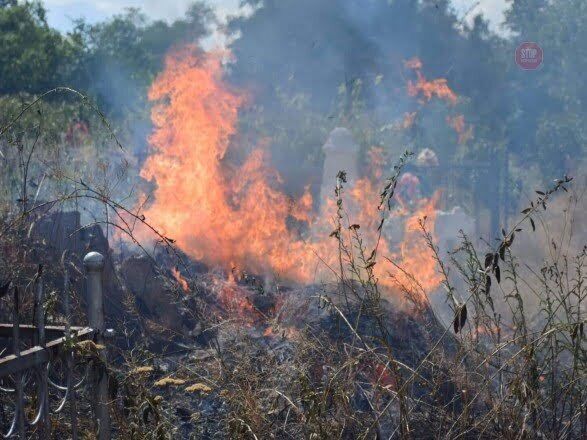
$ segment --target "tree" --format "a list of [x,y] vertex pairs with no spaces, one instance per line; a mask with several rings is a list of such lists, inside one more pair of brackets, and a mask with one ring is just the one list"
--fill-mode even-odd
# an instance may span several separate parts
[[572,173],[579,171],[580,161],[586,155],[587,131],[583,122],[587,117],[587,90],[583,78],[587,63],[587,52],[583,43],[587,38],[587,5],[581,0],[532,1],[515,0],[507,15],[507,26],[515,34],[507,48],[510,55],[520,41],[534,41],[541,45],[545,54],[544,64],[539,71],[525,72],[512,65],[509,70],[511,105],[507,135],[514,149],[523,160],[537,162],[545,179],[549,181],[565,172]]
[[50,28],[47,23],[44,9],[41,3],[36,1],[20,3],[13,1],[4,1],[0,6],[0,93],[7,94],[20,92],[39,93],[60,84],[63,62],[67,52],[67,41],[56,31]]
[[185,17],[170,24],[163,21],[149,22],[146,16],[137,9],[128,9],[125,14],[114,16],[111,20],[92,25],[80,20],[69,37],[80,49],[79,55],[73,62],[71,82],[97,99],[100,106],[112,116],[121,117],[132,111],[143,109],[147,89],[154,77],[161,69],[164,57],[168,50],[175,45],[185,42],[197,42],[209,33],[209,26],[214,17],[209,7],[200,2],[190,7]]
[[[230,45],[237,61],[231,68],[231,80],[244,88],[254,90],[254,103],[259,123],[254,125],[266,135],[282,133],[272,144],[275,164],[285,163],[281,171],[286,174],[291,163],[319,163],[321,156],[320,148],[325,139],[324,130],[306,129],[314,125],[330,128],[342,123],[352,130],[365,149],[382,144],[393,154],[398,154],[408,147],[417,151],[425,147],[434,147],[447,170],[456,160],[473,159],[488,141],[502,142],[507,105],[499,99],[505,76],[499,39],[490,33],[485,22],[478,17],[471,28],[464,28],[452,11],[449,1],[377,0],[269,0],[262,2],[248,0],[255,12],[251,15],[233,20],[228,27],[240,36]],[[454,107],[435,102],[428,106],[419,106],[417,100],[406,95],[406,85],[411,73],[404,62],[415,57],[422,59],[426,78],[446,78],[449,85],[463,99]],[[446,124],[447,110],[451,116],[464,112],[466,121],[475,125],[475,137],[486,137],[485,142],[472,145],[459,145],[457,133]],[[418,127],[399,137],[387,129],[407,113],[418,110]],[[311,114],[315,116],[313,124],[306,121]]]

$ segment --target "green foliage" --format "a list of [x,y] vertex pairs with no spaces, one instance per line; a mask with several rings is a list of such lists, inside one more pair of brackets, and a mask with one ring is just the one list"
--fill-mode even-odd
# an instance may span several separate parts
[[163,21],[150,22],[138,9],[128,9],[125,14],[114,16],[111,20],[91,25],[80,19],[69,36],[70,40],[76,42],[78,55],[71,66],[70,81],[76,88],[86,91],[97,99],[99,106],[115,118],[127,117],[130,112],[140,112],[145,106],[147,90],[154,77],[162,68],[164,56],[172,46],[187,42],[196,42],[209,33],[209,24],[213,17],[210,9],[202,3],[194,3],[184,17],[170,24]]
[[90,25],[82,20],[77,21],[75,28],[66,36],[48,26],[44,7],[40,1],[28,1],[23,3],[8,2],[0,7],[0,94],[30,93],[38,94],[57,86],[66,85],[82,91],[95,98],[102,109],[117,119],[128,116],[129,112],[138,111],[145,106],[147,89],[156,74],[161,70],[164,57],[168,50],[175,45],[188,42],[196,42],[209,33],[209,27],[214,17],[209,7],[202,3],[193,4],[184,17],[170,24],[163,21],[150,22],[138,9],[132,9],[105,22]]
[[0,6],[0,94],[21,92],[40,93],[58,84],[62,77],[62,65],[67,62],[69,50],[67,41],[60,33],[48,26],[43,6],[37,1],[27,1],[23,3],[5,2]]
[[511,148],[527,161],[536,161],[548,181],[563,171],[572,174],[579,171],[580,162],[576,160],[585,156],[586,131],[583,122],[587,116],[587,91],[583,78],[587,63],[587,54],[584,44],[587,33],[587,5],[580,0],[545,2],[518,0],[513,5],[507,16],[507,25],[516,35],[507,45],[508,54],[512,54],[518,41],[535,41],[543,47],[545,54],[544,66],[537,72],[522,72],[513,65],[507,77],[512,89],[513,106],[508,113],[506,136],[517,140]]

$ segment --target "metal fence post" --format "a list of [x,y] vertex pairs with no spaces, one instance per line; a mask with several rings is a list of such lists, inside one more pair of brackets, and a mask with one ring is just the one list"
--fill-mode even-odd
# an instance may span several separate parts
[[[86,286],[89,326],[97,331],[95,342],[102,345],[104,341],[104,316],[102,279],[104,266],[104,256],[97,252],[90,252],[85,256],[83,260],[87,275],[86,280]],[[108,440],[111,438],[110,423],[110,419],[108,407],[108,379],[106,369],[106,356],[102,349],[99,354],[100,362],[94,362],[92,370],[92,382],[94,386],[94,407],[95,415],[98,425],[98,440]]]
[[[39,410],[37,417],[35,421],[38,425],[37,437],[41,439],[49,438],[50,434],[49,409],[48,382],[48,364],[42,363],[38,369],[39,382],[38,386]],[[35,301],[34,299],[36,316],[35,315],[36,333],[36,344],[44,348],[46,347],[45,322],[44,297],[42,271],[42,267],[39,268],[35,282]]]
[[[16,401],[15,412],[16,412],[14,420],[15,424],[10,431],[12,434],[16,428],[18,438],[24,440],[26,437],[25,428],[24,405],[24,396],[23,375],[22,371],[18,371],[15,376]],[[13,319],[13,348],[15,356],[19,357],[21,353],[20,346],[20,302],[19,289],[15,285],[14,290]],[[11,434],[7,436],[10,437]]]
[[[68,374],[67,387],[67,391],[70,395],[70,406],[71,428],[72,440],[78,440],[78,434],[77,421],[78,417],[77,410],[77,401],[75,381],[73,380],[74,362],[74,351],[70,351],[67,355],[67,368]],[[64,277],[63,281],[64,285],[64,296],[63,300],[66,319],[65,326],[65,337],[69,340],[71,337],[71,319],[72,321],[70,302],[69,274],[67,262],[67,252],[64,252],[61,261]]]

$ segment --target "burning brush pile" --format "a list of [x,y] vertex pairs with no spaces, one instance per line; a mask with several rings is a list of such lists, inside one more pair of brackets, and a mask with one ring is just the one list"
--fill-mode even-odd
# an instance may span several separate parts
[[[336,129],[325,147],[348,166],[339,168],[325,160],[326,196],[316,201],[310,187],[294,199],[286,194],[280,174],[271,167],[265,142],[253,146],[237,130],[239,110],[250,98],[223,80],[223,54],[202,54],[189,46],[168,56],[164,71],[153,84],[149,96],[154,101],[152,151],[142,167],[141,176],[152,183],[152,192],[145,192],[134,212],[133,230],[125,230],[135,243],[154,242],[156,251],[150,258],[119,253],[117,266],[128,308],[137,319],[125,327],[116,375],[120,390],[121,432],[135,438],[431,438],[435,431],[466,438],[507,436],[526,431],[529,438],[542,435],[542,420],[553,416],[538,403],[545,398],[569,418],[585,410],[563,404],[555,395],[546,396],[543,382],[572,395],[569,399],[577,404],[584,396],[582,389],[570,389],[571,376],[549,378],[539,365],[544,342],[560,330],[543,330],[544,339],[530,338],[530,323],[525,320],[515,260],[509,250],[524,221],[535,225],[531,217],[571,179],[562,179],[524,211],[522,219],[483,259],[465,234],[452,262],[462,281],[455,285],[439,253],[436,229],[443,214],[437,208],[439,193],[422,196],[412,176],[401,173],[411,154],[406,152],[391,169],[378,147],[371,148],[364,178],[343,155],[355,150],[343,129]],[[423,104],[435,98],[453,105],[458,98],[443,79],[427,81],[417,58],[405,63],[416,75],[407,92]],[[442,326],[430,305],[429,297],[442,286],[447,292],[452,324]],[[514,324],[505,326],[491,289],[492,280],[499,285]],[[473,133],[458,114],[446,118],[464,143]],[[580,299],[569,294],[559,299],[569,311],[579,311]],[[567,354],[585,352],[577,330]],[[437,164],[434,153],[426,150],[419,160]],[[565,316],[542,322],[564,328]],[[551,365],[565,363],[561,352],[550,357]],[[566,428],[575,433],[583,424],[570,421]],[[582,272],[584,252],[578,255],[576,269]],[[409,128],[415,116],[409,114],[401,125]],[[235,144],[244,154],[233,154]]]
[[[134,432],[150,433],[155,425],[162,435],[174,426],[179,437],[196,434],[198,438],[310,438],[390,436],[409,432],[426,437],[405,422],[406,397],[453,408],[463,404],[451,380],[431,384],[444,369],[416,371],[434,347],[453,353],[457,349],[450,337],[438,342],[444,331],[428,304],[428,295],[443,282],[436,265],[435,233],[438,193],[427,197],[414,194],[400,173],[412,154],[405,152],[389,176],[383,175],[386,164],[381,148],[370,149],[366,177],[358,176],[351,157],[349,168],[327,175],[336,162],[325,165],[326,197],[316,203],[309,187],[295,199],[283,192],[281,175],[271,167],[265,146],[248,146],[237,130],[239,108],[250,99],[223,81],[222,54],[202,54],[189,47],[169,55],[164,72],[155,81],[148,96],[156,103],[153,112],[152,152],[143,165],[141,177],[153,183],[153,191],[141,199],[136,212],[137,226],[130,232],[134,241],[149,242],[156,235],[158,249],[152,259],[124,251],[119,256],[120,279],[139,319],[131,339],[142,349],[121,353],[128,368],[121,378],[135,412]],[[418,70],[418,84],[425,100],[450,91],[444,82],[427,82]],[[352,141],[347,129],[336,129],[327,143],[339,156]],[[239,160],[226,160],[235,145],[248,152]],[[411,373],[409,382],[400,378]]]
[[[283,183],[277,171],[270,166],[267,152],[262,146],[240,145],[239,150],[250,150],[239,165],[225,159],[234,145],[244,141],[237,132],[238,113],[247,98],[224,82],[220,54],[195,55],[194,49],[189,47],[169,55],[164,71],[153,84],[149,97],[157,103],[153,111],[154,131],[150,138],[152,150],[141,171],[141,176],[154,184],[155,189],[141,200],[138,210],[163,237],[171,237],[176,245],[191,258],[223,269],[228,273],[246,271],[304,284],[333,280],[333,270],[338,271],[338,242],[332,239],[333,234],[350,241],[354,227],[361,227],[365,247],[377,244],[378,254],[391,257],[409,272],[416,268],[424,289],[429,292],[439,286],[440,280],[432,257],[419,233],[418,219],[428,217],[429,233],[434,234],[437,195],[418,199],[411,211],[402,213],[406,218],[403,242],[393,246],[380,226],[385,216],[398,216],[399,207],[392,213],[382,205],[392,201],[397,182],[384,179],[381,148],[372,148],[368,177],[360,178],[341,168],[344,173],[322,184],[328,187],[328,197],[315,203],[309,187],[298,199],[292,199],[280,187]],[[389,273],[401,278],[404,274],[386,260],[373,254],[370,261],[378,278],[391,289]],[[142,241],[153,240],[152,231],[147,228],[138,228],[132,233]],[[386,201],[380,194],[383,187],[388,191]],[[345,189],[347,177],[354,183]],[[319,213],[312,208],[319,204]],[[343,205],[346,214],[341,216]]]
[[[140,319],[143,333],[134,356],[126,356],[124,372],[119,379],[133,400],[130,408],[141,408],[141,401],[154,402],[136,413],[136,434],[156,425],[162,436],[173,426],[176,437],[221,438],[259,438],[306,437],[330,438],[333,432],[339,432],[346,438],[355,438],[367,432],[387,437],[399,428],[398,391],[400,387],[397,365],[410,369],[423,361],[443,331],[428,308],[409,309],[376,297],[376,285],[367,287],[359,282],[347,282],[344,290],[338,285],[295,287],[268,285],[249,274],[233,280],[225,280],[221,274],[206,271],[189,280],[172,273],[166,278],[177,277],[175,306],[170,302],[159,315],[177,315],[171,322],[165,323],[165,317],[143,313]],[[413,381],[409,391],[430,404],[460,405],[456,387],[446,383],[442,389],[432,390],[425,382]],[[178,320],[182,308],[189,304],[191,320]],[[450,340],[441,343],[443,351],[455,352],[456,348]],[[430,372],[422,371],[417,374],[426,376]],[[414,429],[414,434],[426,436]]]
[[[271,166],[266,139],[256,144],[239,132],[239,111],[252,97],[231,87],[223,78],[223,53],[204,53],[190,46],[168,55],[164,70],[151,86],[149,97],[154,103],[150,154],[141,167],[140,176],[149,183],[133,208],[127,208],[82,180],[76,181],[76,196],[103,203],[116,236],[105,237],[101,226],[81,227],[79,213],[64,216],[73,223],[54,232],[61,221],[50,214],[22,227],[11,248],[25,248],[17,240],[30,240],[30,249],[44,248],[46,252],[26,253],[31,263],[58,261],[64,254],[78,264],[84,252],[99,245],[106,256],[106,320],[117,332],[109,347],[112,419],[117,438],[369,439],[378,438],[458,438],[571,438],[587,430],[584,319],[586,247],[566,249],[564,260],[546,261],[524,273],[512,249],[536,228],[536,220],[570,183],[570,178],[559,179],[524,209],[518,222],[480,252],[464,231],[456,241],[456,250],[445,258],[447,228],[461,212],[439,210],[440,192],[421,193],[416,175],[404,171],[413,154],[405,151],[394,164],[377,145],[366,150],[362,173],[356,158],[358,150],[348,129],[336,127],[326,143],[323,188],[318,192],[309,185],[295,197],[288,195],[281,175]],[[454,105],[458,98],[443,79],[426,80],[418,59],[405,62],[413,77],[407,86],[408,95],[424,105],[433,98]],[[459,114],[445,118],[462,143],[472,136],[472,129]],[[430,303],[444,289],[450,317],[441,322]],[[432,166],[439,164],[434,152],[426,148],[416,160]],[[408,113],[398,127],[409,128],[417,115]],[[72,263],[79,291],[83,273]],[[528,291],[538,298],[529,312]]]

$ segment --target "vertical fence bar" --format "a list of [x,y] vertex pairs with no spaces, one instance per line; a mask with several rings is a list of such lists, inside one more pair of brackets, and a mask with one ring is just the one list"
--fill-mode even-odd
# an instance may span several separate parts
[[[18,438],[25,440],[25,435],[24,403],[23,388],[23,382],[22,380],[23,374],[20,370],[15,376],[16,402],[15,401],[16,422],[16,426],[18,433]],[[20,331],[19,327],[20,323],[20,302],[19,289],[15,285],[14,290],[13,317],[13,348],[14,354],[17,358],[20,357]]]
[[[49,430],[50,422],[49,424],[48,377],[48,372],[46,363],[38,366],[38,375],[39,379],[38,390],[38,395],[40,407],[38,432],[38,438],[43,439],[49,438],[50,434]],[[46,348],[45,323],[44,294],[42,272],[40,267],[35,284],[35,310],[36,314],[35,318],[37,343],[40,347]]]
[[[104,258],[99,252],[90,252],[84,258],[84,265],[87,273],[86,280],[87,285],[86,288],[88,308],[88,316],[90,327],[97,331],[95,343],[102,344],[104,340],[104,318],[103,295],[102,280],[104,265]],[[94,361],[92,372],[91,381],[94,386],[94,410],[98,425],[98,440],[109,440],[111,435],[110,428],[110,420],[108,408],[108,379],[106,369],[106,358],[105,353],[100,352],[98,361]]]
[[46,343],[45,330],[45,321],[44,300],[43,281],[40,272],[35,283],[35,293],[36,313],[35,320],[37,335],[37,342],[40,347],[45,347]]
[[[77,400],[74,376],[74,354],[73,350],[66,353],[67,371],[67,393],[69,394],[71,429],[72,440],[78,440],[77,415]],[[70,303],[69,280],[69,274],[67,266],[67,251],[64,251],[62,258],[62,264],[64,279],[64,296],[63,301],[66,320],[65,325],[65,336],[68,341],[71,337],[71,316]]]

